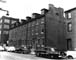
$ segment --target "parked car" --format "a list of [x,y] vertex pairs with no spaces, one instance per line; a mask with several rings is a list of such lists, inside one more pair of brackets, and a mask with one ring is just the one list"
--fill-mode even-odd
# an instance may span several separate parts
[[64,52],[66,53],[66,58],[69,59],[74,59],[75,58],[76,60],[76,51],[68,51]]
[[19,47],[21,48],[18,48],[14,51],[17,53],[28,54],[30,53],[30,50],[24,47]]
[[5,50],[3,46],[0,46],[0,51],[4,51]]
[[34,52],[36,52],[36,56],[38,56],[50,58],[55,58],[53,59],[58,58],[59,58],[59,52],[55,51],[55,49],[53,48],[47,47],[42,48],[38,49]]
[[17,49],[13,46],[7,46],[5,47],[6,51],[11,52],[13,52]]
[[35,50],[36,49],[32,48],[30,54],[35,55]]

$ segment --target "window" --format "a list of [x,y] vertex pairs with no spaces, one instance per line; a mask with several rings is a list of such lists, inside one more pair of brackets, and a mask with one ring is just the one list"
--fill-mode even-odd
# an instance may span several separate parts
[[72,23],[70,21],[67,26],[68,33],[69,32],[73,31],[72,30]]
[[44,32],[41,32],[41,34],[44,34]]
[[4,28],[9,29],[9,25],[6,25],[5,23]]
[[72,48],[72,39],[67,39],[67,50],[71,50]]
[[64,12],[63,16],[66,17],[65,13]]
[[28,27],[31,27],[31,23],[28,23]]
[[0,29],[0,33],[1,35],[1,31]]
[[35,34],[38,35],[38,33]]
[[44,9],[43,11],[42,9],[41,14],[44,15],[45,13]]
[[15,27],[14,26],[14,25],[15,24],[11,25],[11,28]]
[[0,20],[0,23],[2,23],[2,20]]
[[57,16],[59,16],[59,13],[56,13]]
[[6,23],[10,23],[10,20],[6,19],[3,21]]
[[13,21],[11,23],[13,24],[17,21]]
[[2,27],[2,25],[0,25],[0,30]]
[[3,31],[3,34],[8,34],[8,31]]
[[68,13],[68,18],[71,18],[71,13]]
[[39,23],[40,22],[36,21],[36,25],[39,25]]
[[42,25],[44,22],[44,18],[42,18],[41,21]]
[[35,26],[35,21],[33,21],[32,24],[32,26]]

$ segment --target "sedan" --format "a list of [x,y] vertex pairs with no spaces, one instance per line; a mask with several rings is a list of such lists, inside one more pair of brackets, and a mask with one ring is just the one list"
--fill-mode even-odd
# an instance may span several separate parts
[[75,58],[76,60],[76,51],[68,51],[64,52],[66,53],[66,58],[69,59],[74,59]]

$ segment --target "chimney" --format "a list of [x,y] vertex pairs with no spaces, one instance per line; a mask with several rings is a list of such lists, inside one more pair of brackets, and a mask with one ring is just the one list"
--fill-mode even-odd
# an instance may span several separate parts
[[53,4],[49,4],[49,8],[53,8],[55,6]]
[[26,19],[27,20],[31,20],[31,17],[27,16]]
[[33,13],[32,16],[32,18],[36,18],[40,17],[40,14],[36,13]]
[[26,20],[22,19],[21,20],[21,24],[22,24],[26,23]]
[[49,10],[44,8],[42,9],[41,10],[41,15],[45,15],[48,11]]

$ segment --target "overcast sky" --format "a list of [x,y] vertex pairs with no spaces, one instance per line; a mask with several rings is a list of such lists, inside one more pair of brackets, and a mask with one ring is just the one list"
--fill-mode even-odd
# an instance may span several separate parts
[[[23,19],[27,16],[31,16],[31,15],[33,12],[40,13],[40,10],[43,8],[47,8],[48,10],[48,4],[52,4],[57,7],[61,7],[65,9],[63,10],[66,10],[76,7],[76,0],[3,0],[7,2],[5,3],[0,2],[0,7],[4,9],[9,11],[10,12],[10,16],[17,18],[21,18],[19,19],[23,18]],[[0,11],[0,15],[5,15],[6,13],[7,12]]]

